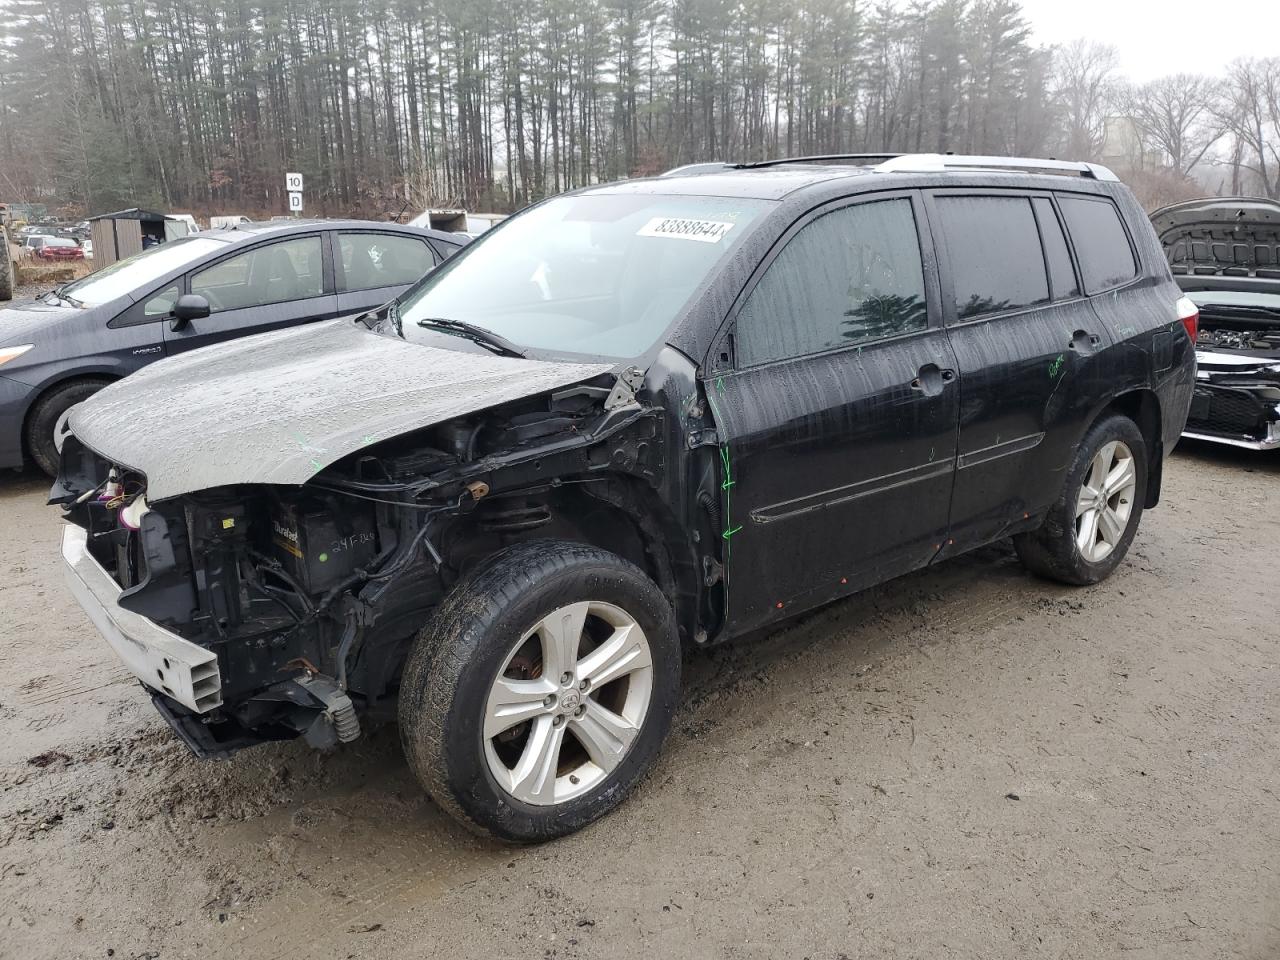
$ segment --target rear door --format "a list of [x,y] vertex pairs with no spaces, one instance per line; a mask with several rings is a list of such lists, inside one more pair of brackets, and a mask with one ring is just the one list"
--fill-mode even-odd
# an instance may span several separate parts
[[1083,296],[1056,205],[1048,192],[933,190],[927,200],[938,248],[945,314],[962,381],[958,463],[946,554],[992,540],[1044,509],[1057,497],[1092,396],[1105,388],[1097,355],[1111,343],[1110,334]]
[[730,323],[734,369],[703,384],[718,427],[724,496],[721,507],[731,630],[739,632],[928,563],[945,536],[954,468],[959,392],[956,365],[939,317],[936,283],[930,245],[918,194],[906,192],[842,202],[816,210],[794,226],[756,273]]
[[338,231],[333,234],[336,248],[335,269],[340,315],[357,314],[379,306],[393,299],[435,266],[439,259],[434,249],[422,238],[387,232],[365,231]]
[[337,298],[333,290],[332,265],[328,246],[322,231],[258,244],[191,272],[186,279],[187,292],[203,296],[210,302],[211,316],[190,322],[176,330],[165,324],[165,351],[170,354],[238,337],[337,316]]

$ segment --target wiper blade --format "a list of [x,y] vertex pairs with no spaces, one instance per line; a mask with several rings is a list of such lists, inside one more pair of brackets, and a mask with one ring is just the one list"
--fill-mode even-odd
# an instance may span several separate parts
[[488,348],[501,355],[519,358],[526,358],[525,352],[504,337],[482,327],[463,321],[444,318],[422,318],[416,322],[419,327],[429,329],[440,329],[454,333]]
[[75,306],[79,307],[83,307],[83,302],[66,294],[65,291],[69,283],[66,283],[51,292],[60,299]]

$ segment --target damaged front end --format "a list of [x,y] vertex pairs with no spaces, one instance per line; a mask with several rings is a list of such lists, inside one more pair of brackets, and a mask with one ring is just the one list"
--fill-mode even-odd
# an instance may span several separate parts
[[1156,211],[1151,216],[1178,285],[1199,309],[1197,345],[1197,379],[1184,436],[1256,450],[1280,448],[1280,202],[1254,198],[1210,198],[1183,202]]
[[[93,621],[191,749],[202,756],[221,756],[254,743],[302,736],[318,748],[357,738],[363,722],[390,716],[409,646],[445,593],[479,561],[518,540],[548,537],[606,542],[671,586],[676,580],[669,554],[653,545],[665,537],[654,492],[663,480],[663,416],[635,400],[639,371],[628,371],[462,416],[362,448],[334,461],[302,484],[234,483],[151,500],[147,475],[95,452],[74,432],[64,442],[61,472],[51,498],[66,510],[63,556],[72,588]],[[692,572],[692,558],[677,562]]]
[[1184,436],[1258,450],[1280,448],[1280,323],[1273,329],[1262,327],[1255,318],[1252,329],[1245,326],[1249,321],[1234,320],[1225,325],[1205,317],[1210,308],[1202,307],[1200,333],[1197,352],[1197,379]]

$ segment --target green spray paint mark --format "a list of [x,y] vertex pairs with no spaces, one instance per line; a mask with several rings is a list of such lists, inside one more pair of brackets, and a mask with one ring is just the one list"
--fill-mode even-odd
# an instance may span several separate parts
[[742,529],[741,525],[731,526],[731,489],[735,483],[732,477],[731,455],[727,444],[723,444],[720,450],[724,479],[721,485],[724,497],[725,519],[726,526],[722,533],[722,537],[726,542],[726,561],[731,553],[730,538]]
[[1049,377],[1052,379],[1057,377],[1061,371],[1064,364],[1065,358],[1064,354],[1059,354],[1055,360],[1049,365]]
[[[729,442],[723,441],[719,447],[723,476],[721,487],[723,495],[724,526],[721,535],[725,545],[723,579],[725,594],[725,605],[727,610],[729,603],[731,543],[731,538],[742,529],[741,525],[734,526],[732,522],[731,501],[731,491],[735,483],[732,473],[732,457]],[[708,398],[717,431],[723,430],[724,424],[715,401],[715,396],[709,393]],[[724,392],[723,377],[715,380],[716,393],[723,396]]]

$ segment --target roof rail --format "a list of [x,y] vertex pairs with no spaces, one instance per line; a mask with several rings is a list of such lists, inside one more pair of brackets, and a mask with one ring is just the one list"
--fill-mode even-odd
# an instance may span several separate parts
[[738,163],[730,165],[735,169],[753,169],[793,163],[828,163],[836,161],[851,161],[859,165],[870,165],[901,157],[896,153],[849,153],[847,154],[829,154],[794,157],[785,157],[759,161]]
[[1119,178],[1107,167],[1095,163],[1034,158],[936,154],[907,154],[893,157],[875,166],[875,172],[884,173],[917,172],[939,172],[952,169],[989,170],[1020,172],[1043,172],[1077,176],[1102,181],[1118,182]]

